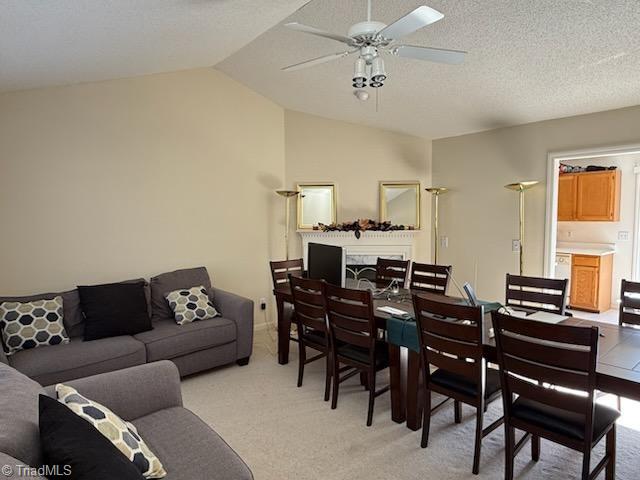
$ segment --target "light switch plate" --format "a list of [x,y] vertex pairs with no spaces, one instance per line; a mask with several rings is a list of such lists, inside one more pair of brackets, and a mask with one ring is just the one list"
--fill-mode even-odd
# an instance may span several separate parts
[[449,240],[448,236],[441,236],[440,239],[440,247],[443,248],[448,248],[449,244]]
[[518,239],[513,239],[512,242],[512,251],[515,252],[519,252],[520,250],[520,240]]
[[621,241],[628,241],[629,239],[629,231],[619,231],[618,234],[618,240]]

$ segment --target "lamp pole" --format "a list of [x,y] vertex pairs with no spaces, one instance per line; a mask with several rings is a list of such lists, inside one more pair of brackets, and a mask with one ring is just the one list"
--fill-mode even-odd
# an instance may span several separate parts
[[439,235],[439,196],[445,193],[449,190],[444,187],[430,187],[425,189],[428,192],[433,195],[434,199],[434,219],[433,224],[435,241],[434,246],[434,264],[438,264],[438,257]]
[[296,196],[301,192],[290,190],[276,190],[276,193],[285,199],[285,232],[284,236],[285,242],[285,259],[289,261],[289,241],[290,219],[290,201],[292,197]]
[[504,186],[505,188],[519,192],[519,275],[523,276],[524,268],[524,250],[525,222],[524,196],[524,192],[538,184],[538,181],[523,181],[519,182],[513,183]]

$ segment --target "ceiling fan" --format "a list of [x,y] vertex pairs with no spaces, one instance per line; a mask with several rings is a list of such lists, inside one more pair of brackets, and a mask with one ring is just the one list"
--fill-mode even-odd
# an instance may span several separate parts
[[321,64],[358,53],[354,68],[353,87],[360,89],[369,86],[375,89],[384,86],[387,75],[381,53],[396,55],[400,57],[450,64],[459,64],[463,62],[466,52],[462,51],[410,45],[396,44],[397,40],[442,19],[444,15],[438,11],[425,5],[419,7],[389,25],[371,19],[371,0],[368,0],[367,20],[351,26],[346,36],[329,32],[295,22],[284,24],[288,28],[305,33],[327,38],[346,44],[351,49],[287,66],[282,71],[294,71]]

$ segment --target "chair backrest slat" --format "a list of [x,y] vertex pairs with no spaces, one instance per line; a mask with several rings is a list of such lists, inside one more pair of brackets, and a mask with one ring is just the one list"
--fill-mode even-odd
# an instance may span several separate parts
[[413,262],[411,269],[411,275],[409,288],[413,290],[419,290],[442,295],[446,294],[451,274],[451,266],[417,263]]
[[529,277],[506,274],[506,291],[505,295],[507,305],[514,306],[520,306],[553,313],[564,314],[566,306],[567,284],[567,279],[553,279],[534,277]]
[[376,267],[376,282],[378,286],[386,286],[394,280],[396,280],[401,288],[406,288],[406,281],[409,268],[410,260],[398,260],[379,258],[378,257]]
[[598,341],[598,327],[587,327],[550,324],[510,316],[494,311],[492,315],[503,391],[504,410],[507,417],[511,416],[515,393],[522,398],[586,416],[584,438],[592,439]]
[[377,328],[374,315],[372,295],[370,291],[348,289],[325,283],[325,301],[329,323],[329,329],[334,345],[338,342],[370,349],[370,353],[374,353],[377,336]]
[[[485,366],[482,343],[483,317],[483,306],[474,307],[434,301],[414,293],[413,300],[423,367],[426,377],[426,381],[430,383],[430,367],[435,366],[447,372],[458,375],[477,385],[481,385]],[[478,395],[482,395],[482,389],[478,389]]]
[[619,314],[619,324],[640,325],[640,283],[636,282],[631,282],[623,279],[621,283],[621,288]]
[[304,268],[303,259],[291,259],[293,260],[275,261],[270,261],[270,267],[274,289],[289,282],[289,276],[303,277],[304,273]]
[[295,318],[299,328],[307,327],[321,332],[326,333],[327,329],[326,316],[326,310],[324,296],[324,282],[321,280],[307,279],[298,277],[291,275],[290,280],[295,314]]

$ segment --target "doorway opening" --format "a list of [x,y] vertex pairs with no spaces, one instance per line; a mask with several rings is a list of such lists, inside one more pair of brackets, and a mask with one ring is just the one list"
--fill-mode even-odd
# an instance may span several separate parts
[[569,306],[582,318],[614,323],[618,322],[618,305],[621,279],[638,281],[640,274],[640,145],[625,146],[550,153],[548,157],[544,273],[548,278],[567,278],[569,282]]

